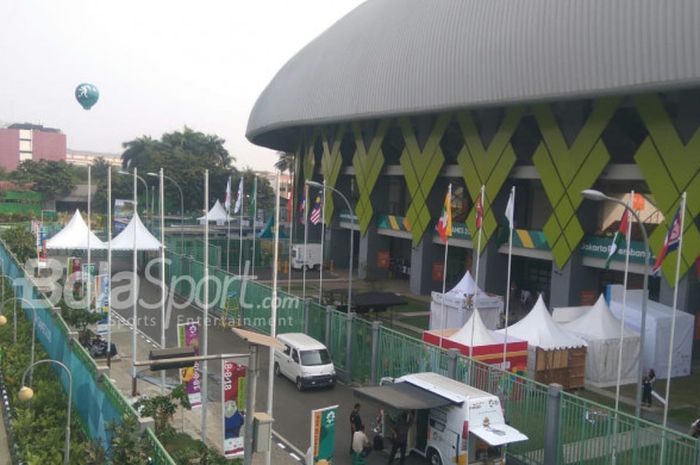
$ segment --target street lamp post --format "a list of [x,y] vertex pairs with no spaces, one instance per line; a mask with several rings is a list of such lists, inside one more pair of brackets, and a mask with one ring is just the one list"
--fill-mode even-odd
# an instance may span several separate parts
[[[16,314],[18,301],[28,304],[32,310],[32,333],[31,344],[30,363],[34,363],[35,345],[36,317],[36,309],[34,304],[30,301],[21,297],[12,296],[4,300],[1,305],[1,309],[3,310],[6,303],[11,300],[14,300],[13,317],[13,322],[14,326],[13,333],[13,337],[14,343],[16,343],[17,333],[17,316]],[[0,321],[0,327],[6,323],[6,317],[4,322]],[[30,383],[32,378],[30,374]]]
[[[146,203],[145,205],[146,211],[147,216],[149,212],[149,188],[147,183],[144,178],[138,175],[135,176],[143,183],[145,189],[146,195],[145,194],[146,199]],[[118,173],[124,175],[132,176],[135,174],[124,170],[119,170]],[[134,211],[136,214],[136,205],[134,205]],[[136,172],[136,168],[134,171]]]
[[[163,174],[163,178],[173,183],[177,188],[179,192],[180,198],[180,218],[181,222],[180,235],[180,245],[181,251],[184,250],[184,239],[183,235],[184,225],[184,199],[183,192],[180,186],[173,178]],[[152,172],[148,172],[147,176],[159,178],[159,174]]]
[[70,449],[70,436],[71,430],[70,426],[72,401],[72,376],[67,366],[57,360],[47,359],[42,360],[31,363],[29,367],[24,371],[22,379],[22,386],[19,392],[18,396],[20,400],[25,401],[31,400],[34,394],[33,389],[26,384],[25,382],[27,374],[32,370],[34,366],[41,364],[52,363],[56,364],[64,369],[68,378],[68,387],[67,392],[68,396],[65,432],[64,453],[63,465],[69,465]]
[[640,352],[635,405],[635,416],[640,417],[641,413],[642,383],[644,369],[643,358],[645,342],[645,334],[648,296],[648,278],[650,271],[650,252],[647,232],[639,216],[631,207],[621,200],[608,196],[599,191],[591,189],[587,189],[580,192],[584,198],[595,201],[610,201],[618,204],[624,207],[635,219],[639,225],[642,232],[645,251],[645,268],[643,280],[643,288],[640,331]]

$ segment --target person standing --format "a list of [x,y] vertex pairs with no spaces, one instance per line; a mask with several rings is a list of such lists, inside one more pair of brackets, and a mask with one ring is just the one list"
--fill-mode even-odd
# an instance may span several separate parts
[[652,383],[649,376],[645,376],[642,381],[642,404],[647,404],[648,408],[652,406]]
[[353,441],[355,432],[360,431],[363,424],[360,415],[360,404],[356,403],[353,408],[349,416],[351,434],[350,449],[349,453],[352,454],[353,452]]
[[387,464],[389,465],[393,462],[396,452],[400,452],[400,457],[399,464],[404,465],[405,461],[408,435],[408,430],[411,420],[411,416],[408,414],[396,424],[393,429],[393,443]]

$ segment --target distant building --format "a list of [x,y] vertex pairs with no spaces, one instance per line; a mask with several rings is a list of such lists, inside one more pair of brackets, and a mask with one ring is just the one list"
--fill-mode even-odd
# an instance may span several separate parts
[[[291,184],[291,178],[289,174],[283,173],[280,176],[280,197],[288,200]],[[259,177],[267,179],[274,191],[276,180],[276,173],[272,172],[264,171],[257,171],[255,172]]]
[[85,166],[92,165],[94,161],[100,158],[104,159],[108,163],[113,166],[121,166],[121,154],[93,152],[82,150],[68,149],[67,151],[66,161],[71,164],[79,166]]
[[28,160],[52,160],[57,161],[66,159],[66,136],[59,129],[49,128],[39,125],[27,123],[13,124],[0,129],[0,167],[9,171],[15,170],[21,161]]

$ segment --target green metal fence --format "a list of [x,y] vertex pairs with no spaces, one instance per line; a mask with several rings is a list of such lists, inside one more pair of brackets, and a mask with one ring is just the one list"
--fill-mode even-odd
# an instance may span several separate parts
[[308,334],[312,337],[319,341],[325,341],[326,337],[326,307],[310,301],[308,305]]

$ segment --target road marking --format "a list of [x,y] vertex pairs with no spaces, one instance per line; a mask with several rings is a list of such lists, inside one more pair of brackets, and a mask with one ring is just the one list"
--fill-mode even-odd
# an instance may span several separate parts
[[286,449],[286,446],[282,443],[277,443],[278,447],[280,447],[282,449]]
[[300,460],[302,459],[295,454],[293,453],[288,454],[293,458],[298,461],[302,461]]

